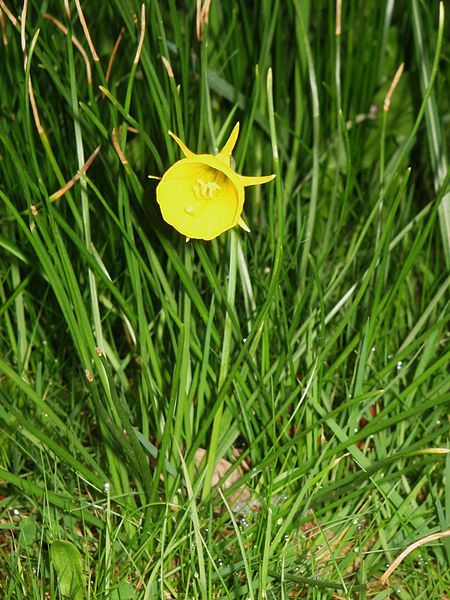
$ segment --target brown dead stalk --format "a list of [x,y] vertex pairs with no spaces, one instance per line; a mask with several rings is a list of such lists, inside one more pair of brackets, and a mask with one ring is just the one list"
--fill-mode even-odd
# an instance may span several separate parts
[[85,174],[89,168],[100,151],[101,146],[98,146],[91,155],[83,166],[78,173],[61,188],[54,193],[50,196],[50,200],[58,200],[62,196],[81,178],[82,174]]

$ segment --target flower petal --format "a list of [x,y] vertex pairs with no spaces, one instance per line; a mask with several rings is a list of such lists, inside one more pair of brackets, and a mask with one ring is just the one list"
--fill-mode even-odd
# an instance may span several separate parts
[[193,152],[189,150],[182,140],[171,131],[169,129],[168,133],[176,142],[184,154],[187,158],[191,158],[195,156]]
[[236,143],[239,132],[239,122],[237,122],[224,146],[220,152],[217,156],[222,160],[229,164],[232,152]]
[[240,217],[238,223],[239,226],[245,231],[249,233],[250,233],[251,230],[250,229],[243,219],[244,218]]
[[239,176],[242,184],[244,187],[263,184],[271,181],[277,176],[274,174],[270,175],[264,176]]

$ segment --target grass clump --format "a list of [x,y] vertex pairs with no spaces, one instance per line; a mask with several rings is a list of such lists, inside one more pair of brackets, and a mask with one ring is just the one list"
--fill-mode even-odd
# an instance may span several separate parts
[[[0,79],[0,397],[1,589],[3,598],[310,598],[442,598],[448,590],[450,507],[448,300],[450,253],[450,207],[446,147],[448,131],[448,45],[443,4],[412,1],[406,11],[389,2],[270,1],[190,4],[170,2],[25,2],[21,8],[2,0]],[[247,191],[244,215],[252,233],[233,229],[209,243],[186,240],[163,222],[155,200],[155,180],[181,156],[167,131],[175,131],[195,153],[216,153],[238,120],[242,130],[232,159],[238,173],[277,174],[274,183]],[[416,546],[385,580],[386,567],[416,542]]]

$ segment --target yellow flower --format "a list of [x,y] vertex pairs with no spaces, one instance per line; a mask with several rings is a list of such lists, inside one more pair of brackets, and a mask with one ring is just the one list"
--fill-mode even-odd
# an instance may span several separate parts
[[244,203],[244,190],[246,186],[262,184],[271,181],[276,175],[249,177],[237,174],[230,166],[231,154],[236,142],[239,131],[239,123],[237,123],[224,147],[218,155],[192,153],[175,134],[169,132],[180,147],[185,156],[166,171],[156,190],[156,195],[164,220],[188,238],[210,240],[238,224],[247,231],[250,231],[241,217]]

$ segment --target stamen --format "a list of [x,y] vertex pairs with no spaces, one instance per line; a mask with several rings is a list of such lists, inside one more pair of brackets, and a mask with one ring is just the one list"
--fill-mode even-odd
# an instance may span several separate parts
[[208,182],[207,184],[209,196],[212,199],[215,194],[216,190],[220,190],[220,186],[217,183],[213,182]]
[[197,178],[196,181],[192,188],[196,198],[201,201],[206,198],[213,199],[217,190],[220,190],[220,186],[216,182],[212,181],[205,182],[202,178]]

